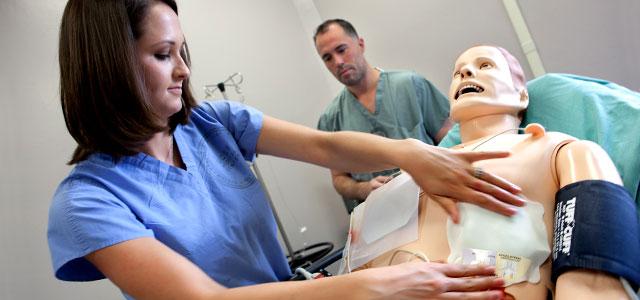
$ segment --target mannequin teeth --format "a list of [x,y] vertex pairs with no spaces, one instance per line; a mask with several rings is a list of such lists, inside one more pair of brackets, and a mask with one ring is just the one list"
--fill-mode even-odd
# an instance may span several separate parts
[[464,94],[471,93],[481,93],[485,90],[483,88],[477,85],[473,84],[468,84],[463,86],[457,91],[455,99],[457,99]]

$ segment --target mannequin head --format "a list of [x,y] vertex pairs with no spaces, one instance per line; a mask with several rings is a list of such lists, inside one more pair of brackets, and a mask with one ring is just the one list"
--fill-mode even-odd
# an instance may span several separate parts
[[517,60],[503,48],[492,46],[476,46],[467,50],[460,55],[455,63],[452,80],[448,95],[451,107],[451,119],[457,122],[462,122],[489,115],[501,115],[506,114],[520,117],[521,112],[528,106],[528,96],[523,71]]

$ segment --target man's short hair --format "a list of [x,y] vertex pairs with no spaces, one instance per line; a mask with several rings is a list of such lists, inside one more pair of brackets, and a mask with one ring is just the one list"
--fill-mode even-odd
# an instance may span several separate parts
[[351,23],[343,19],[331,19],[325,21],[317,27],[313,37],[314,43],[318,35],[325,33],[328,29],[330,25],[335,24],[339,26],[344,30],[346,34],[356,39],[359,37],[355,29]]

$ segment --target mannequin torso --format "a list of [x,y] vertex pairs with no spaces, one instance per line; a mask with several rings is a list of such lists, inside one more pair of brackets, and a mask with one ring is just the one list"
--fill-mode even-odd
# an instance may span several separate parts
[[[548,245],[552,247],[553,211],[554,213],[555,194],[559,188],[559,184],[555,164],[555,158],[559,148],[576,139],[564,134],[555,132],[537,134],[527,133],[523,134],[507,133],[475,140],[459,145],[454,149],[465,150],[508,150],[512,152],[511,157],[482,161],[475,165],[509,180],[522,188],[522,196],[528,201],[534,201],[540,203],[544,208],[544,222]],[[431,261],[446,261],[450,253],[447,235],[447,223],[448,215],[445,210],[432,199],[422,195],[419,204],[419,231],[418,240],[388,252],[367,263],[363,268],[376,267],[405,262],[412,259],[418,259],[412,253],[423,255]],[[537,285],[525,281],[506,287],[506,292],[514,296],[518,299],[546,299],[547,287],[550,287],[550,261],[548,258],[540,269],[541,280]],[[489,232],[483,233],[516,243],[521,243],[527,240],[527,233],[514,232],[506,228],[500,232]],[[462,219],[466,218],[463,213]]]

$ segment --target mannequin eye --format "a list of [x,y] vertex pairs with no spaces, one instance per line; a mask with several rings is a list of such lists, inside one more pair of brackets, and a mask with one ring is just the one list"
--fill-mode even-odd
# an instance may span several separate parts
[[483,62],[480,66],[480,69],[485,69],[490,68],[493,66],[490,63],[486,62],[484,64]]

